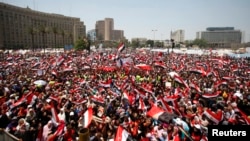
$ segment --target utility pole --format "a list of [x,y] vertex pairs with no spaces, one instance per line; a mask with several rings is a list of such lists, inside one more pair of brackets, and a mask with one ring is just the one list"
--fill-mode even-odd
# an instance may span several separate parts
[[155,46],[155,32],[158,30],[155,29],[151,31],[154,33],[154,42],[153,40],[154,45],[152,46]]

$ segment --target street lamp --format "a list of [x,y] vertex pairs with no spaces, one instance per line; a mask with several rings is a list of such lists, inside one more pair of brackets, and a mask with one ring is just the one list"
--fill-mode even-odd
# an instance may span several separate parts
[[155,45],[155,32],[158,30],[155,29],[151,31],[154,33],[154,47]]

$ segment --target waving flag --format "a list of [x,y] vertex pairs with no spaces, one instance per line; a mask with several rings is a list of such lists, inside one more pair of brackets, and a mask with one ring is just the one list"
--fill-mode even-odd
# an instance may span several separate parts
[[58,123],[59,122],[59,118],[56,110],[53,104],[51,104],[51,108],[52,118],[54,121]]
[[177,118],[177,115],[170,113],[166,112],[158,107],[154,105],[152,105],[152,107],[147,113],[148,116],[153,118],[154,119],[164,122],[169,123],[171,119],[175,118],[176,116]]
[[84,114],[83,123],[83,127],[86,128],[89,126],[92,120],[93,116],[93,110],[90,106]]
[[122,42],[121,42],[118,47],[118,54],[122,52],[125,48],[125,44]]
[[119,126],[116,133],[115,140],[113,141],[127,141],[128,137],[129,139],[129,134],[123,127]]
[[143,110],[147,109],[146,108],[145,104],[142,98],[139,98],[139,105],[138,109]]
[[203,94],[202,97],[207,98],[211,98],[218,97],[220,95],[221,91],[218,91],[212,94]]
[[221,121],[223,120],[223,113],[220,109],[218,112],[214,112],[209,109],[206,110],[206,112],[205,110],[203,114],[207,116],[210,120],[217,124]]

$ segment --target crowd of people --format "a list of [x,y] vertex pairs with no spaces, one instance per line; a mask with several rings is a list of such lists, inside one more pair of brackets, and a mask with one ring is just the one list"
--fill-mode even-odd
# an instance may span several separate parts
[[[117,141],[121,139],[120,129],[126,131],[128,140],[147,141],[207,141],[208,125],[250,125],[250,79],[250,61],[245,58],[234,58],[227,56],[222,56],[212,53],[205,55],[166,53],[140,49],[131,51],[127,49],[118,50],[97,52],[79,52],[45,53],[28,53],[24,54],[12,53],[6,54],[0,64],[1,71],[0,76],[0,128],[25,141],[77,141],[79,137],[79,131],[84,128],[88,128],[90,141]],[[91,123],[87,124],[89,119]]]

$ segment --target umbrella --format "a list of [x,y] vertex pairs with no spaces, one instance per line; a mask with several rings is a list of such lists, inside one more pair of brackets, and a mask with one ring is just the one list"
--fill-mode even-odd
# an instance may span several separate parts
[[42,86],[47,84],[47,82],[43,80],[37,80],[33,82],[35,83],[33,84],[40,85]]

